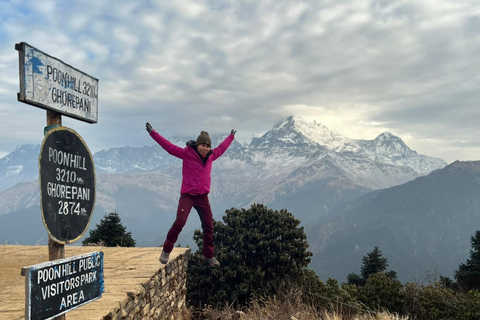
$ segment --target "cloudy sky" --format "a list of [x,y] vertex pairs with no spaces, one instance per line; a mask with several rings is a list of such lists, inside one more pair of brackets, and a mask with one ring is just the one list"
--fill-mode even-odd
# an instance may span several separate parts
[[447,161],[480,159],[480,5],[479,1],[409,0],[365,0],[286,1],[270,0],[236,1],[198,0],[166,1],[121,0],[43,1],[0,0],[0,156],[4,156],[22,144],[38,144],[42,142],[46,116],[45,110],[18,102],[19,82],[19,58],[14,44],[25,42],[99,79],[98,124],[90,124],[63,116],[63,124],[76,130],[84,139],[92,152],[114,147],[154,145],[144,128],[147,121],[166,137],[178,135],[196,137],[201,129],[216,133],[227,133],[235,127],[239,140],[245,142],[263,134],[289,115],[309,116],[348,138],[374,139],[380,132],[389,131],[399,136],[413,149],[422,154],[441,158]]

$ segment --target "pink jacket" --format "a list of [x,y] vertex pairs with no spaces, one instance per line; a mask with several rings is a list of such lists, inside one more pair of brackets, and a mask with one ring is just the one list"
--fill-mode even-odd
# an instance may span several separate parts
[[234,135],[230,134],[219,146],[211,150],[211,151],[207,156],[208,158],[205,164],[203,162],[199,153],[191,146],[187,146],[182,148],[173,144],[159,134],[153,129],[150,134],[153,139],[166,151],[170,154],[183,160],[182,175],[183,176],[181,190],[181,194],[207,194],[210,192],[211,176],[212,162],[219,158],[227,149],[234,139]]

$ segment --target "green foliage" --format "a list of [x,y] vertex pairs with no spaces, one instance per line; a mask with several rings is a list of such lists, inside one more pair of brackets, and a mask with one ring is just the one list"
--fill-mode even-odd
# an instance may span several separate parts
[[480,290],[480,230],[477,230],[474,236],[471,236],[471,242],[470,259],[467,259],[466,263],[460,264],[459,269],[455,271],[455,277],[457,282],[459,286],[467,291],[473,289]]
[[480,292],[476,291],[471,291],[466,294],[443,287],[438,282],[434,285],[422,286],[413,283],[404,286],[406,301],[404,313],[410,315],[414,318],[421,320],[439,320],[444,319],[469,320],[480,319]]
[[245,305],[249,303],[250,299],[275,295],[279,290],[306,283],[314,278],[311,272],[306,271],[312,254],[307,250],[308,246],[303,227],[299,227],[300,221],[295,219],[293,215],[285,210],[277,211],[272,210],[260,204],[254,204],[248,210],[244,209],[239,210],[234,208],[227,210],[222,222],[214,221],[214,241],[216,248],[216,256],[222,265],[217,269],[211,269],[201,258],[203,244],[202,235],[197,229],[193,238],[200,249],[191,257],[187,274],[187,298],[190,304],[196,307],[206,304],[221,308],[226,304]]
[[356,286],[348,285],[339,286],[338,281],[330,277],[325,284],[318,277],[312,270],[306,270],[309,274],[311,271],[311,276],[304,277],[305,283],[300,286],[302,289],[302,298],[304,303],[315,307],[318,311],[334,313],[343,315],[347,319],[353,318],[352,315],[356,314],[362,306],[356,301],[357,291]]
[[355,273],[349,273],[347,277],[347,283],[353,285],[360,286],[364,286],[366,282],[366,280],[362,277],[359,275]]
[[361,303],[373,310],[387,310],[393,313],[401,313],[404,309],[405,294],[402,283],[400,281],[390,278],[387,274],[380,272],[369,275],[366,284],[358,289],[358,296]]
[[83,245],[96,244],[103,243],[105,246],[110,247],[120,246],[121,247],[135,247],[135,241],[132,237],[130,232],[126,232],[126,228],[121,224],[121,220],[119,216],[115,211],[104,216],[94,229],[89,231],[89,236],[81,242]]
[[[307,251],[308,245],[303,229],[298,227],[299,221],[285,210],[279,211],[268,210],[264,205],[253,205],[249,210],[232,209],[227,211],[222,222],[214,222],[214,239],[217,250],[217,257],[223,265],[217,269],[212,269],[201,259],[202,245],[202,235],[198,229],[193,237],[200,249],[192,256],[187,273],[187,299],[192,306],[199,307],[207,305],[220,309],[236,306],[255,305],[282,292],[291,292],[291,288],[298,287],[302,289],[301,296],[304,303],[315,306],[316,310],[337,313],[349,319],[362,312],[379,312],[386,311],[419,320],[435,320],[448,319],[469,320],[480,319],[480,291],[472,290],[466,293],[455,290],[456,286],[449,278],[440,277],[432,285],[402,284],[398,279],[395,271],[386,271],[389,262],[382,255],[378,247],[364,257],[360,275],[353,273],[348,275],[348,283],[339,286],[337,281],[330,278],[324,284],[312,270],[307,269],[311,254]],[[480,230],[472,239],[471,257],[464,266],[476,266],[480,258]],[[461,266],[456,275],[458,281],[466,267]]]
[[363,258],[363,263],[361,267],[361,275],[350,273],[347,277],[347,283],[358,286],[364,286],[367,282],[370,276],[378,273],[382,273],[392,280],[397,280],[397,275],[395,271],[391,271],[385,272],[388,266],[388,262],[386,258],[383,257],[381,252],[378,246],[375,246],[373,250],[365,256]]
[[360,306],[357,311],[366,309],[375,312],[381,312],[386,310],[390,313],[406,316],[410,319],[425,320],[445,320],[449,319],[462,320],[469,320],[480,319],[480,292],[476,290],[465,293],[459,292],[445,287],[439,282],[433,285],[424,286],[413,283],[408,283],[404,285],[400,282],[391,278],[386,273],[377,273],[369,276],[365,286],[359,287],[349,284],[343,284],[341,288],[335,294],[343,294],[342,302],[350,299],[347,305],[356,306]]
[[363,279],[367,280],[370,275],[385,271],[388,266],[387,259],[383,257],[381,252],[378,246],[375,246],[373,250],[365,256],[363,258],[363,263],[361,269],[361,275]]

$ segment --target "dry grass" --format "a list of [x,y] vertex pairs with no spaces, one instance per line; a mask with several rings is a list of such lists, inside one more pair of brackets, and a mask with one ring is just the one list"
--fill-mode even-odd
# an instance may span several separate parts
[[[204,319],[215,320],[293,320],[347,320],[340,315],[333,313],[319,313],[315,311],[302,310],[298,310],[292,313],[286,312],[288,313],[279,312],[277,307],[275,311],[269,308],[259,309],[251,309],[251,308],[245,311],[236,311],[231,309],[220,311],[209,309],[204,310]],[[375,314],[359,315],[347,318],[350,320],[408,320],[408,317],[401,317],[384,312]]]
[[369,313],[362,315],[341,315],[340,312],[336,313],[320,312],[314,308],[303,303],[297,295],[293,294],[283,298],[276,297],[253,302],[249,308],[239,311],[228,307],[221,311],[216,310],[209,308],[203,309],[202,319],[213,320],[319,320],[317,319],[326,320],[407,320],[409,318],[401,317],[384,312],[375,314]]
[[370,315],[362,316],[354,318],[356,320],[407,320],[410,318],[406,317],[400,317],[396,315],[389,314],[388,312],[382,312],[374,315]]
[[[245,311],[224,310],[222,312],[210,309],[204,312],[205,319],[218,320],[286,320],[347,320],[340,315],[333,313],[327,313],[309,312],[305,310],[297,311],[292,314],[290,313],[279,313],[278,310],[271,310],[267,308],[263,309],[254,309],[256,310],[249,309]],[[359,315],[352,317],[348,317],[349,320],[407,320],[410,318],[401,317],[384,312],[375,314]]]

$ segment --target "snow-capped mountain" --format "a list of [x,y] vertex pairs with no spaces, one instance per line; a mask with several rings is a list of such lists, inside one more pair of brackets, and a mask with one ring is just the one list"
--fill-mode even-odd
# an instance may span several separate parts
[[301,148],[308,146],[315,148],[322,146],[332,151],[348,150],[351,148],[358,149],[358,145],[354,141],[344,137],[337,133],[330,130],[322,124],[308,118],[296,116],[290,116],[265,134],[260,138],[254,138],[250,146],[254,148],[261,148],[275,146],[285,146]]
[[[158,144],[151,146],[146,146],[139,148],[125,147],[102,150],[93,155],[95,166],[98,173],[113,173],[117,174],[122,173],[142,173],[163,170],[170,167],[179,167],[182,161],[167,154]],[[184,148],[189,138],[175,137],[169,141]],[[234,141],[228,150],[244,149],[238,142]],[[212,137],[212,144],[217,145],[226,137]]]
[[23,145],[18,147],[12,152],[0,160],[0,191],[7,189],[20,182],[27,182],[38,178],[38,161],[40,149],[40,145]]
[[[337,208],[374,190],[400,185],[446,166],[445,161],[417,154],[398,137],[386,131],[373,140],[361,140],[349,139],[308,118],[289,117],[258,138],[254,138],[249,145],[242,145],[235,140],[225,154],[213,165],[210,201],[216,219],[220,219],[226,209],[246,207],[253,203],[262,203],[273,209],[287,209],[306,226],[322,220],[333,218]],[[98,152],[93,155],[97,176],[97,188],[96,203],[90,227],[94,228],[104,214],[117,211],[139,246],[160,245],[174,218],[181,184],[181,161],[169,155],[152,140],[152,146],[114,148]],[[0,161],[0,239],[11,243],[34,244],[46,244],[47,239],[40,215],[38,181],[38,158],[40,146],[21,146]],[[179,238],[179,244],[193,246],[192,231],[200,226],[197,218],[193,217],[188,222]],[[169,139],[182,148],[191,137]],[[212,137],[213,146],[218,145],[225,137]],[[306,235],[315,242],[317,229]],[[312,248],[318,248],[318,243],[311,243]]]
[[[373,140],[359,140],[349,139],[328,129],[322,124],[310,119],[292,116],[279,123],[261,137],[253,139],[249,145],[243,146],[235,141],[227,151],[213,166],[210,200],[218,218],[226,208],[247,206],[253,203],[261,203],[277,209],[286,208],[305,223],[330,214],[335,207],[374,190],[402,184],[446,166],[442,160],[420,155],[408,148],[400,138],[390,133],[383,133]],[[181,183],[181,161],[169,155],[153,141],[151,146],[137,148],[127,147],[103,150],[93,155],[97,173],[97,198],[96,210],[106,213],[116,210],[123,216],[141,216],[148,220],[159,213],[170,214],[174,209]],[[29,182],[38,177],[38,160],[39,146],[22,146],[0,161],[0,178],[3,190],[20,182]],[[36,206],[39,192],[28,183],[18,185],[11,189],[0,192],[0,216],[10,214]],[[183,147],[189,138],[173,138],[172,142]],[[212,137],[213,146],[218,145],[225,137]],[[145,237],[148,233],[143,229],[140,234]]]
[[[289,196],[317,188],[327,181],[332,186],[345,190],[360,188],[366,191],[398,185],[427,174],[446,165],[443,160],[420,155],[408,148],[400,138],[388,132],[383,133],[373,140],[355,140],[344,137],[312,119],[291,116],[275,126],[261,137],[253,139],[249,145],[243,146],[235,141],[221,159],[215,163],[213,175],[212,198],[222,202],[224,197],[238,199],[233,205],[247,205],[253,202],[268,204]],[[168,155],[158,144],[138,148],[126,147],[103,150],[93,155],[97,173],[118,174],[135,174],[162,171],[174,179],[180,180],[181,160]],[[28,182],[38,177],[38,157],[40,145],[19,147],[6,157],[0,160],[0,191],[8,188],[20,182]],[[172,142],[183,147],[188,138],[173,138]],[[225,137],[212,137],[214,146],[219,144]],[[105,208],[111,208],[116,206],[105,204]]]
[[176,162],[172,157],[166,156],[159,146],[145,146],[141,148],[133,148],[129,147],[115,148],[107,150],[102,150],[94,154],[94,161],[97,172],[106,173],[135,173],[155,171]]
[[[378,166],[388,165],[411,169],[419,175],[427,174],[446,165],[443,160],[420,155],[408,148],[400,138],[388,132],[383,133],[373,140],[359,140],[349,139],[329,129],[322,124],[308,118],[291,116],[276,126],[259,138],[254,138],[249,145],[243,146],[234,140],[225,157],[256,165],[263,164],[272,166],[274,171],[281,167],[288,167],[292,169],[298,167],[303,167],[314,161],[327,156],[334,160],[347,172],[355,168],[340,164],[345,161],[340,159],[352,159],[357,162],[367,161]],[[107,173],[136,173],[160,170],[173,166],[179,166],[179,160],[165,153],[157,144],[138,148],[125,147],[99,151],[94,156],[94,161],[98,172]],[[176,144],[183,147],[189,138],[181,138],[177,137],[170,140]],[[212,137],[214,145],[218,145],[225,137]],[[309,162],[305,163],[306,158],[311,158]]]
[[[347,272],[356,272],[364,255],[378,244],[401,278],[410,281],[420,272],[439,265],[448,272],[468,257],[468,239],[478,220],[478,180],[480,163],[455,163],[448,166],[443,160],[421,155],[411,149],[397,136],[389,132],[384,132],[372,140],[349,139],[308,118],[289,117],[249,144],[242,145],[235,141],[225,153],[213,166],[210,200],[216,220],[220,219],[226,209],[246,207],[253,203],[262,203],[273,209],[286,209],[302,221],[313,253],[312,265],[323,278],[333,276],[343,282]],[[95,227],[105,213],[116,211],[121,215],[122,221],[140,246],[155,246],[161,244],[174,218],[181,184],[181,161],[169,155],[152,141],[152,145],[138,148],[126,147],[103,150],[93,155],[97,174],[96,204],[90,228]],[[0,240],[11,243],[32,244],[46,244],[47,238],[40,216],[38,182],[37,183],[39,146],[21,146],[0,161]],[[201,225],[193,210],[178,244],[194,246],[191,233]],[[190,137],[169,139],[182,148]],[[225,137],[212,137],[213,145],[218,145]],[[442,253],[448,249],[452,258],[447,261]],[[353,270],[348,263],[357,263]]]
[[[263,166],[262,170],[270,171],[270,175],[280,175],[284,177],[290,177],[302,184],[323,179],[327,177],[344,178],[359,186],[372,190],[401,184],[445,166],[446,162],[442,160],[420,155],[408,148],[400,138],[388,132],[382,134],[373,140],[359,140],[349,139],[329,130],[325,126],[310,119],[291,116],[260,137],[253,140],[246,150],[248,157],[247,162]],[[303,173],[303,177],[290,176]],[[281,186],[280,182],[272,187],[277,188]]]
[[358,142],[361,147],[362,152],[364,152],[366,157],[377,162],[412,168],[414,170],[422,175],[425,175],[437,169],[445,167],[446,163],[441,159],[429,157],[424,155],[420,155],[416,152],[412,150],[398,137],[389,132],[384,132],[378,136],[373,140],[359,140]]
[[308,118],[291,116],[268,132],[262,137],[253,140],[251,146],[258,148],[276,146],[302,148],[309,146],[311,150],[317,151],[323,147],[327,150],[334,156],[339,156],[343,158],[368,159],[378,164],[383,164],[409,168],[413,170],[421,175],[425,175],[435,170],[446,166],[446,162],[440,159],[420,155],[416,152],[412,150],[397,136],[389,132],[385,132],[381,134],[373,140],[361,140],[349,139],[335,132],[330,130],[322,124]]

